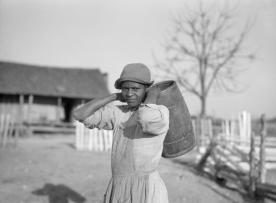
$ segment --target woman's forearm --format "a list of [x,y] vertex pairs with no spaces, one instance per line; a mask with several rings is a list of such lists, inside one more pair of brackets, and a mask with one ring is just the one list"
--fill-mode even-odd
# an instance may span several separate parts
[[117,100],[117,95],[118,94],[114,93],[107,96],[100,98],[96,98],[75,109],[74,108],[73,115],[73,116],[76,120],[81,121],[85,120],[87,118],[100,108],[109,103],[113,101]]

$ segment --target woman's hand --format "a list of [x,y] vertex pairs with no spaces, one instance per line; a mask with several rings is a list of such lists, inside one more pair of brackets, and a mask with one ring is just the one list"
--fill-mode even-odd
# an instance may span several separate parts
[[156,104],[158,98],[160,94],[161,90],[158,86],[151,86],[153,87],[148,88],[146,93],[147,95],[144,103],[149,103]]
[[115,93],[116,95],[116,100],[120,101],[121,102],[125,102],[125,100],[122,94],[120,93]]

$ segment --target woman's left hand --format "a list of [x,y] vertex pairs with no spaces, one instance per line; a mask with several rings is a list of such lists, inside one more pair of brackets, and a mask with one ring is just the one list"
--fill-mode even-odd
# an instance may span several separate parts
[[148,88],[146,93],[147,95],[144,103],[151,103],[156,104],[158,98],[160,94],[161,90],[158,86],[153,86],[149,88]]

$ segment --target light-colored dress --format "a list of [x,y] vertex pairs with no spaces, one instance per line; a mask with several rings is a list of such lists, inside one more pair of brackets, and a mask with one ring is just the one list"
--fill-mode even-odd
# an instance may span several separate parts
[[156,169],[160,160],[163,148],[163,142],[166,134],[169,128],[169,112],[166,106],[153,104],[142,104],[139,109],[133,112],[129,110],[127,106],[117,106],[109,104],[101,108],[83,122],[86,127],[113,130],[114,134],[111,157],[111,161],[112,177],[109,183],[104,199],[104,203],[168,203],[168,197],[165,185]]

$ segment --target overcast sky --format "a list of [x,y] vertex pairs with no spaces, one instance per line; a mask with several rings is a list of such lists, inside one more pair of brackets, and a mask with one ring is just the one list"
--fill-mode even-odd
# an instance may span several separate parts
[[[120,74],[121,70],[125,64],[133,62],[142,62],[151,67],[154,63],[152,57],[152,51],[158,54],[161,50],[161,43],[171,27],[170,17],[173,13],[178,12],[184,7],[184,3],[190,4],[195,1],[181,0],[118,0],[114,1],[100,0],[0,0],[0,60],[22,62],[32,64],[72,67],[97,67],[109,74],[109,86],[111,91],[115,91],[113,84]],[[247,44],[249,48],[256,51],[258,59],[250,63],[243,64],[248,70],[238,79],[249,87],[243,93],[237,94],[224,93],[217,95],[211,94],[208,101],[208,113],[213,115],[229,117],[234,116],[243,110],[251,112],[254,116],[258,116],[262,113],[266,113],[269,117],[276,116],[276,89],[276,0],[242,0],[238,3],[240,10],[240,16],[237,16],[242,24],[247,18],[255,19],[255,23],[248,38]],[[184,96],[192,114],[199,113],[199,102],[192,95],[186,94]],[[228,4],[235,2],[228,0]],[[203,0],[208,3],[212,1]]]

